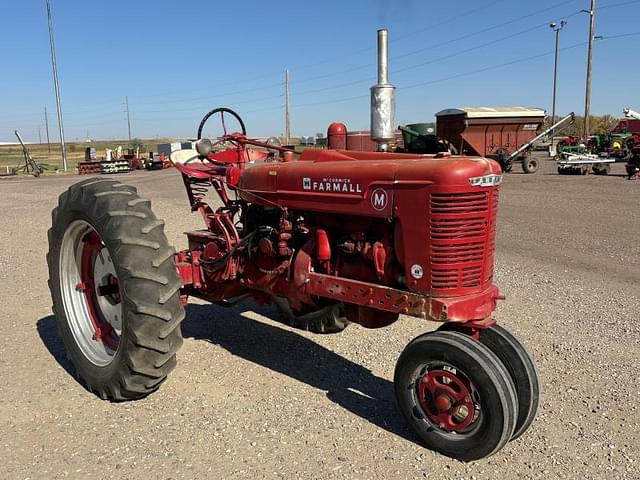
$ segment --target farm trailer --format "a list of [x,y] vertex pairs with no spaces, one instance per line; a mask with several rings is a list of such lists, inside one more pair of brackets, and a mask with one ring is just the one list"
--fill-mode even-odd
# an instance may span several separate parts
[[[503,170],[507,172],[511,170],[513,161],[522,162],[522,168],[525,173],[534,173],[538,168],[538,163],[536,159],[531,157],[528,148],[518,151],[524,146],[530,143],[537,135],[537,131],[544,121],[545,113],[542,109],[519,107],[494,108],[488,107],[469,107],[460,109],[454,108],[446,109],[436,113],[436,133],[438,137],[451,143],[460,154],[481,156],[494,159],[499,162]],[[518,152],[518,156],[512,157],[513,152]]]

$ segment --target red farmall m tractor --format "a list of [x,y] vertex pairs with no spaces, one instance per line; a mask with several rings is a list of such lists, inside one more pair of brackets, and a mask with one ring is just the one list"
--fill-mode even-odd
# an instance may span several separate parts
[[[398,404],[403,416],[427,447],[465,461],[489,456],[525,431],[534,419],[538,402],[538,381],[533,363],[522,344],[491,317],[501,296],[493,281],[496,223],[501,166],[486,158],[306,149],[297,160],[291,150],[249,139],[240,118],[229,109],[216,109],[206,116],[199,128],[197,149],[174,155],[173,162],[183,178],[191,211],[201,213],[205,228],[187,233],[190,248],[175,253],[163,231],[164,222],[154,215],[149,200],[139,196],[136,189],[113,180],[89,179],[75,184],[60,196],[49,234],[48,262],[54,310],[67,352],[81,381],[101,398],[118,401],[142,398],[158,389],[176,363],[176,353],[182,342],[180,327],[189,295],[223,305],[250,298],[260,303],[276,303],[292,326],[319,333],[338,333],[351,322],[370,328],[383,328],[397,321],[401,314],[443,323],[439,330],[416,337],[400,355],[393,380]],[[393,134],[393,89],[382,76],[372,90],[372,135],[383,151]],[[220,115],[225,130],[216,143],[202,137],[205,120]],[[226,123],[235,116],[240,126],[239,132],[226,133]],[[218,208],[207,203],[207,192],[219,196]]]

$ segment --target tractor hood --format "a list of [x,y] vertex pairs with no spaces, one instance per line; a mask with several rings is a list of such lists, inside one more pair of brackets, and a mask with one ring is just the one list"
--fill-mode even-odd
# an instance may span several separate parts
[[240,195],[244,200],[268,206],[278,206],[301,211],[332,212],[337,213],[390,218],[394,216],[394,198],[400,191],[428,189],[432,186],[454,190],[468,191],[472,187],[481,188],[498,184],[501,180],[501,167],[492,160],[476,157],[425,155],[306,149],[298,161],[257,164],[244,170],[237,186]]

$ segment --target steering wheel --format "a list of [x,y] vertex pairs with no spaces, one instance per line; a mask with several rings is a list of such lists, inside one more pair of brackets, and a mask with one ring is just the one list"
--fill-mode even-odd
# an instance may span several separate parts
[[241,128],[241,133],[246,136],[246,129],[244,123],[238,114],[232,110],[228,108],[224,107],[220,107],[212,110],[205,115],[202,120],[198,128],[197,133],[197,137],[198,139],[202,138],[202,134],[204,126],[208,119],[215,115],[219,113],[224,136],[227,136],[228,134],[224,116],[225,116],[225,113],[235,118],[239,124]]

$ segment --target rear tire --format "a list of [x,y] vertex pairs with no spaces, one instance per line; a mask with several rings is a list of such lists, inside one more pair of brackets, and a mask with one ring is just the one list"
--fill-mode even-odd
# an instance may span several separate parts
[[315,333],[325,334],[338,333],[344,330],[350,322],[345,318],[342,304],[330,305],[308,313],[304,313],[300,314],[293,311],[287,299],[283,297],[274,297],[271,299],[287,324],[295,328],[308,331]]
[[401,354],[395,369],[394,382],[397,400],[401,411],[410,425],[428,447],[450,457],[465,461],[476,460],[493,454],[505,445],[512,436],[517,416],[517,402],[515,390],[508,372],[497,357],[484,345],[459,332],[451,331],[426,333],[412,341]]
[[[164,221],[157,219],[151,210],[149,201],[138,196],[136,189],[112,180],[101,180],[93,178],[73,185],[59,197],[59,205],[52,213],[52,226],[48,233],[49,243],[48,263],[50,288],[59,332],[80,381],[103,399],[126,400],[141,398],[156,390],[176,365],[176,352],[182,343],[180,324],[184,317],[179,292],[182,285],[173,261],[174,250],[169,246],[163,230]],[[114,282],[101,286],[100,262],[104,263],[103,256],[112,264],[109,276]],[[77,251],[89,268],[89,276],[79,264]],[[85,255],[91,236],[94,252]],[[109,329],[109,337],[99,332],[102,328]],[[101,289],[109,287],[113,290],[108,295]],[[109,309],[115,309],[116,314],[111,317]]]

